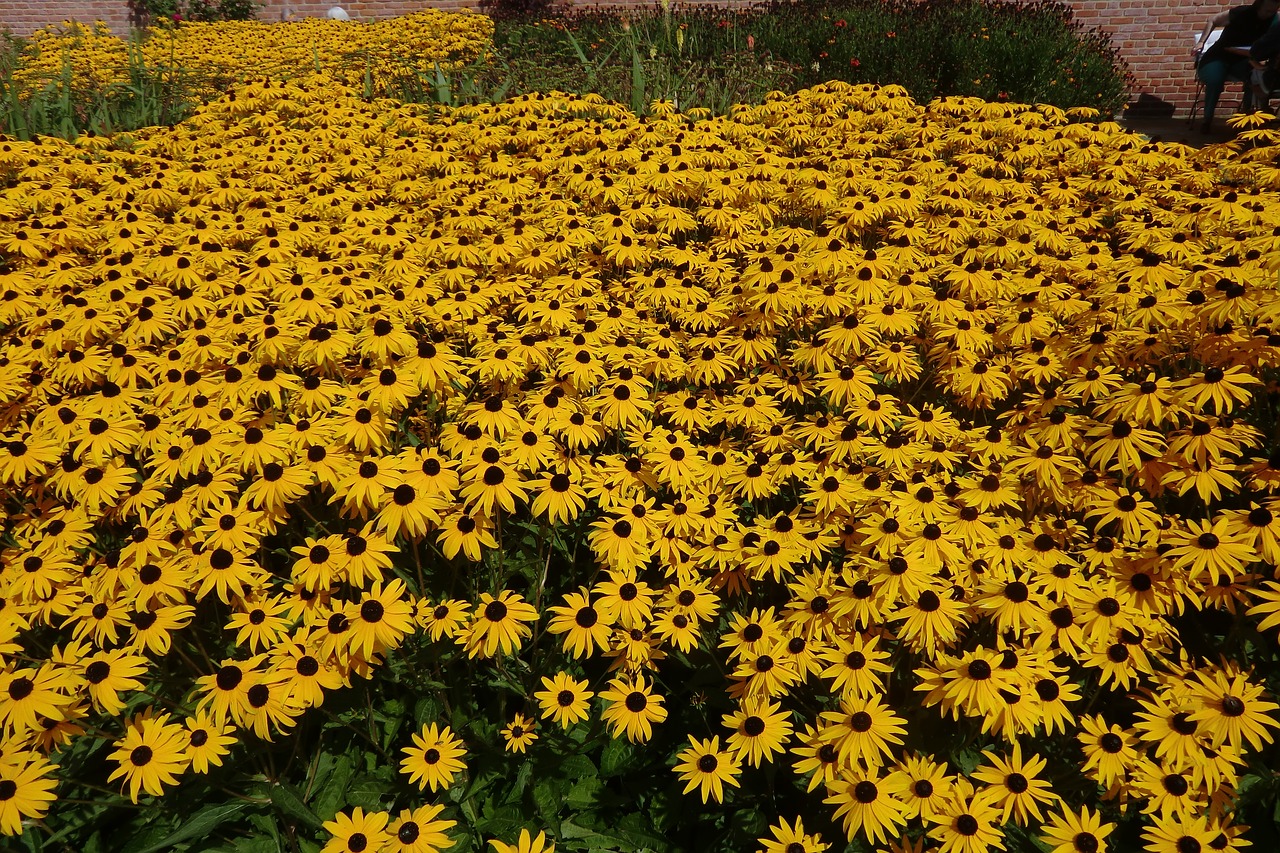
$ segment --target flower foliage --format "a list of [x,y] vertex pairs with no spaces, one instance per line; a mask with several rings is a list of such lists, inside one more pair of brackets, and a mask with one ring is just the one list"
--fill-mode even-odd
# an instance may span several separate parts
[[[448,111],[362,98],[329,78],[241,86],[177,126],[118,140],[0,142],[0,328],[0,477],[8,507],[0,562],[0,831],[13,834],[63,810],[54,788],[90,784],[150,803],[216,772],[233,793],[260,783],[261,798],[333,850],[614,848],[622,844],[560,815],[605,797],[605,764],[652,760],[691,814],[746,798],[775,825],[757,829],[765,850],[821,850],[839,833],[885,849],[1030,849],[1032,834],[1061,850],[1102,850],[1118,824],[1152,851],[1243,845],[1236,794],[1273,741],[1276,618],[1280,457],[1275,446],[1280,174],[1266,152],[1147,143],[1083,111],[948,98],[918,105],[900,87],[831,83],[703,121],[658,102],[644,120],[598,97],[552,94]],[[322,757],[297,748],[349,696],[401,677],[418,692],[335,730],[368,750],[367,784],[313,797]],[[471,795],[505,775],[475,767],[517,769],[481,839]],[[544,789],[532,769],[547,754],[574,787]]]
[[[161,22],[146,29],[136,41],[144,66],[170,68],[190,81],[191,95],[200,100],[218,96],[234,83],[248,78],[300,76],[316,70],[356,79],[368,69],[378,91],[406,75],[425,74],[439,64],[446,69],[480,56],[493,35],[493,22],[484,15],[447,13],[430,9],[403,16],[365,23],[309,17],[284,24],[248,20]],[[73,70],[72,88],[101,88],[128,82],[131,43],[101,23],[89,24],[68,21],[39,29],[28,38],[14,75],[15,87],[23,91],[60,78],[65,68]]]

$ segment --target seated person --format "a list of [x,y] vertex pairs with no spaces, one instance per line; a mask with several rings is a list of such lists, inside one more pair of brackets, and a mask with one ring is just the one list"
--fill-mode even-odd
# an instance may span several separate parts
[[1205,87],[1204,122],[1202,129],[1205,133],[1210,130],[1218,101],[1228,79],[1246,80],[1245,109],[1250,107],[1253,91],[1248,83],[1253,69],[1246,49],[1267,33],[1280,10],[1280,0],[1255,0],[1249,5],[1238,6],[1216,16],[1206,25],[1201,42],[1217,27],[1224,27],[1221,37],[1202,54],[1197,67],[1197,74]]
[[1256,103],[1266,105],[1271,93],[1280,88],[1280,20],[1250,47],[1249,57],[1253,70],[1254,95]]

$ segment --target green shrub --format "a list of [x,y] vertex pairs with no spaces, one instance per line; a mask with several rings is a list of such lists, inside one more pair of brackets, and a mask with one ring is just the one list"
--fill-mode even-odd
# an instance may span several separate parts
[[1128,71],[1107,36],[1076,23],[1069,5],[1053,0],[1008,3],[1001,0],[810,0],[806,2],[769,2],[735,10],[703,6],[665,8],[658,6],[641,13],[607,7],[572,10],[551,20],[527,18],[499,20],[494,43],[500,53],[536,54],[548,67],[574,59],[564,40],[557,38],[557,27],[574,34],[579,42],[609,48],[622,36],[624,23],[644,45],[694,61],[711,61],[742,52],[754,60],[748,65],[762,69],[770,61],[797,70],[793,85],[806,86],[833,80],[902,84],[919,101],[942,95],[962,95],[1052,104],[1059,107],[1092,106],[1113,113],[1127,101]]

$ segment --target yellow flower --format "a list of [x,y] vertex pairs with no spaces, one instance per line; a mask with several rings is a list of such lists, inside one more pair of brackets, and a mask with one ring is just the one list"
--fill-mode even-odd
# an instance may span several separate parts
[[517,843],[513,845],[502,842],[496,839],[492,839],[488,842],[494,849],[495,853],[554,853],[555,847],[554,843],[547,842],[544,832],[540,831],[536,837],[532,837],[528,829],[522,828]]

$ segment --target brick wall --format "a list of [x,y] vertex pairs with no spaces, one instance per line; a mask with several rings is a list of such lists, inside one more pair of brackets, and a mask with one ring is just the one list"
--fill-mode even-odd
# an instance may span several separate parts
[[7,28],[19,35],[25,35],[42,26],[67,20],[75,20],[83,22],[105,21],[115,33],[124,33],[131,24],[131,10],[127,0],[0,0],[0,29]]
[[[1229,6],[1210,0],[1069,0],[1082,24],[1108,32],[1136,78],[1132,94],[1135,107],[1149,111],[1184,114],[1191,105],[1195,87],[1191,63],[1193,40],[1210,17]],[[84,21],[103,20],[119,33],[129,26],[130,14],[128,0],[0,0],[0,25],[23,35],[42,25],[71,18]],[[279,21],[289,14],[296,16],[322,16],[334,5],[341,5],[354,18],[389,17],[429,6],[445,9],[473,8],[478,0],[266,0],[258,17],[265,21]],[[1232,84],[1224,96],[1221,111],[1237,106],[1241,86]],[[652,0],[637,0],[636,5],[653,6]]]
[[[1195,90],[1192,60],[1195,37],[1201,32],[1207,21],[1221,11],[1246,0],[1231,2],[1196,0],[1070,0],[1078,21],[1088,27],[1101,29],[1111,35],[1113,42],[1127,62],[1136,80],[1131,93],[1135,107],[1167,112],[1171,109],[1183,115],[1191,105]],[[1224,94],[1221,110],[1237,107],[1241,86],[1232,83]]]

